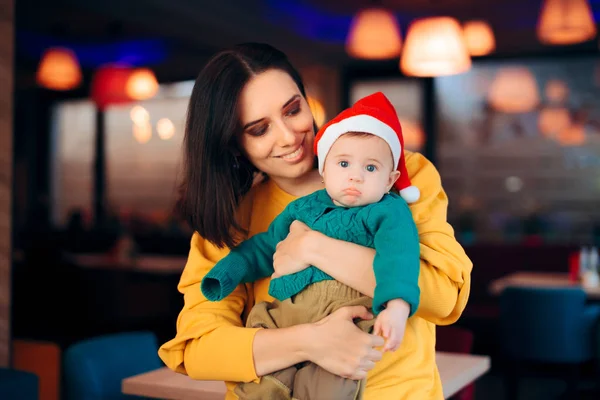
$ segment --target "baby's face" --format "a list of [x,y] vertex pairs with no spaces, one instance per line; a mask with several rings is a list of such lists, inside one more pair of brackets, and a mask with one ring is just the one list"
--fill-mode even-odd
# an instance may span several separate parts
[[355,207],[378,202],[390,189],[399,176],[399,172],[394,169],[392,153],[387,143],[382,139],[376,136],[350,133],[343,135],[335,141],[326,158],[323,170],[323,178],[327,192],[335,204],[348,207]]

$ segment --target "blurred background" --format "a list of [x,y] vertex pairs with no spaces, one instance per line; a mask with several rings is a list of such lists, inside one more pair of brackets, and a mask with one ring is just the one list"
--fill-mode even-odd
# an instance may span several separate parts
[[[252,41],[267,42],[286,52],[302,74],[315,120],[320,125],[364,95],[381,90],[393,101],[403,125],[407,149],[424,153],[438,168],[449,199],[448,219],[474,264],[470,302],[457,326],[474,333],[473,353],[493,355],[493,372],[478,382],[477,397],[492,399],[502,395],[501,341],[499,296],[489,290],[490,283],[516,272],[567,273],[582,247],[600,246],[600,55],[597,28],[600,0],[413,0],[219,0],[120,0],[87,1],[77,0],[0,0],[0,189],[0,277],[0,355],[7,366],[16,340],[53,342],[60,350],[92,336],[140,329],[153,331],[160,344],[173,336],[182,298],[175,289],[189,249],[191,230],[171,213],[177,190],[186,107],[197,74],[212,54],[236,43]],[[529,398],[550,398],[563,390],[563,374],[543,365],[523,389]],[[594,362],[583,367],[584,382],[597,381]]]

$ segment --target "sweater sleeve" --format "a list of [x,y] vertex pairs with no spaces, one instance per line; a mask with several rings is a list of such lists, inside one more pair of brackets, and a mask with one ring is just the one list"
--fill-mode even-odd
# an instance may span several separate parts
[[219,301],[226,297],[241,283],[249,283],[273,274],[273,257],[277,244],[287,236],[290,226],[294,219],[291,210],[292,206],[288,205],[273,221],[266,232],[257,234],[238,245],[224,258],[215,265],[202,280],[201,287],[202,292],[209,301]]
[[387,302],[394,299],[402,299],[410,305],[410,317],[414,314],[419,305],[420,291],[418,283],[420,265],[419,250],[419,240],[416,227],[409,209],[405,201],[395,196],[385,199],[383,204],[373,208],[369,216],[369,226],[373,226],[375,230],[374,236],[375,256],[373,265],[376,282],[373,303],[373,310],[376,315],[384,309]]
[[421,154],[405,151],[407,170],[413,185],[417,186],[421,193],[420,200],[409,205],[419,233],[421,264],[419,282],[421,293],[420,303],[416,315],[438,325],[445,325],[453,323],[460,317],[467,303],[470,290],[472,263],[462,247],[455,239],[453,229],[447,221],[448,198],[442,186],[440,176],[434,165]]

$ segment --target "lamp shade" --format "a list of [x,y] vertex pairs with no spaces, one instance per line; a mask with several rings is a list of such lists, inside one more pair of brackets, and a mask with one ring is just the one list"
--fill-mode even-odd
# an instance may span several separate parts
[[402,43],[400,30],[395,17],[390,11],[380,8],[370,8],[358,12],[353,18],[346,41],[346,50],[348,54],[356,58],[369,59],[388,59],[398,57],[400,54]]
[[79,63],[74,52],[66,48],[50,48],[44,52],[39,65],[36,76],[36,80],[39,85],[45,88],[53,90],[64,91],[73,89],[79,86],[82,80],[82,75]]
[[465,23],[463,30],[463,32],[467,48],[471,56],[483,56],[492,53],[495,49],[495,37],[492,29],[488,23],[484,21],[475,20]]
[[579,146],[585,143],[586,138],[584,126],[580,124],[573,124],[567,128],[557,134],[556,138],[559,143],[563,146]]
[[537,34],[540,41],[547,44],[556,45],[565,45],[583,42],[592,39],[596,34],[596,27],[593,15],[587,0],[545,0],[543,3],[537,26]]
[[461,27],[455,19],[448,17],[434,17],[414,21],[409,27],[403,52],[400,61],[400,68],[404,74],[412,76],[429,77],[458,74],[467,71],[471,66],[471,60],[465,44]]
[[545,88],[545,95],[549,102],[554,103],[562,103],[566,102],[569,94],[569,90],[565,82],[561,80],[556,79],[552,79],[547,82]]
[[564,131],[571,126],[571,116],[569,110],[563,107],[546,107],[540,111],[538,122],[538,128],[542,135],[549,138],[554,138],[559,133]]
[[94,101],[99,109],[103,110],[109,105],[126,103],[133,100],[129,97],[125,89],[131,74],[131,70],[129,67],[120,65],[106,65],[100,67],[94,74],[91,85],[91,97]]
[[533,75],[527,68],[521,67],[507,67],[499,70],[492,83],[488,95],[488,101],[494,110],[501,112],[512,113],[522,113],[531,111],[536,108],[540,100],[536,81]]
[[156,77],[152,70],[146,68],[142,68],[133,71],[130,76],[127,82],[126,89],[127,95],[131,98],[137,100],[144,100],[152,98],[157,93],[159,86]]

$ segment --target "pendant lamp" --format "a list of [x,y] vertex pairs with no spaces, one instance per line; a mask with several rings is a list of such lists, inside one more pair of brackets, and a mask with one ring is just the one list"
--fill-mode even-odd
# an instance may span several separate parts
[[463,32],[467,48],[471,56],[483,56],[492,53],[495,49],[495,39],[493,31],[491,27],[487,22],[478,20],[470,21],[464,24]]
[[462,29],[458,21],[450,17],[433,17],[413,21],[409,27],[403,52],[400,61],[400,68],[403,73],[410,76],[429,77],[452,75],[465,72],[471,68],[471,60],[464,41]]
[[133,71],[128,79],[125,91],[129,97],[136,100],[146,100],[152,98],[158,92],[159,86],[157,80],[153,71],[146,68],[142,68]]
[[358,12],[353,19],[351,25],[346,41],[346,50],[349,55],[356,58],[369,59],[387,59],[399,57],[402,43],[400,30],[395,17],[390,11],[380,8],[370,8]]
[[45,88],[53,90],[62,91],[70,90],[79,86],[82,80],[82,75],[79,63],[75,54],[72,50],[65,48],[50,48],[44,52],[36,74],[36,80],[39,85]]
[[499,70],[492,83],[488,95],[488,101],[494,110],[507,113],[522,113],[531,111],[536,108],[540,100],[539,92],[535,78],[531,72],[525,67],[507,67]]
[[596,27],[591,9],[587,0],[545,0],[542,7],[537,26],[537,34],[540,41],[547,44],[554,45],[566,45],[584,42],[593,38],[596,34]]

